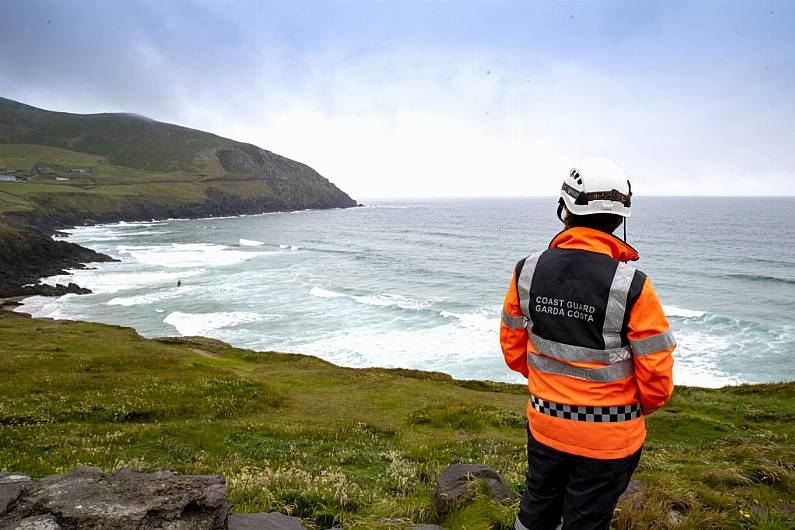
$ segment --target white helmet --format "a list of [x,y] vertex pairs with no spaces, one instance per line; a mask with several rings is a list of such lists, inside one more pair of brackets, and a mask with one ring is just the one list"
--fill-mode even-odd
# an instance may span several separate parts
[[587,215],[601,213],[617,215],[626,218],[631,215],[631,184],[620,167],[610,160],[601,158],[588,158],[581,161],[569,171],[569,175],[564,179],[559,200],[559,214],[564,205],[572,213],[576,215]]

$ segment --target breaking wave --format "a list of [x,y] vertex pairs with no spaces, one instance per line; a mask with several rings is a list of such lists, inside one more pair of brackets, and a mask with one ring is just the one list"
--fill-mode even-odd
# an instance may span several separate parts
[[174,327],[180,335],[187,336],[202,335],[214,332],[221,329],[264,320],[277,318],[282,315],[268,315],[250,312],[235,311],[227,312],[193,313],[188,313],[176,311],[171,313],[164,318],[163,322]]
[[705,315],[705,311],[700,311],[681,308],[674,306],[663,305],[663,311],[667,317],[697,318]]

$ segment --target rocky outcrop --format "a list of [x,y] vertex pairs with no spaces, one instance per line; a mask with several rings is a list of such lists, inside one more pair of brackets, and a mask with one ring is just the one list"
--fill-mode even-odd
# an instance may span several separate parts
[[440,513],[445,513],[460,506],[475,497],[475,483],[481,479],[485,484],[490,496],[500,503],[508,505],[518,501],[518,496],[498,473],[490,467],[484,465],[460,464],[449,465],[441,473],[437,479],[436,487],[433,497],[433,507]]
[[19,294],[22,296],[32,296],[36,295],[43,296],[62,296],[66,294],[89,294],[93,291],[89,289],[81,287],[72,281],[67,284],[58,284],[54,285],[44,284],[26,285],[21,288]]
[[113,261],[111,257],[105,255],[69,242],[55,240],[41,232],[13,229],[0,225],[0,297],[41,294],[57,296],[68,292],[85,293],[76,284],[57,287],[34,286],[27,288],[22,286],[29,284],[37,284],[40,278],[64,273],[64,269],[84,267],[84,263],[107,261]]
[[137,473],[124,468],[110,475],[96,468],[80,466],[72,473],[47,477],[39,481],[24,483],[0,514],[0,526],[3,530],[42,529],[115,529],[222,530],[226,528],[229,506],[226,502],[224,479],[221,475],[201,475],[181,476],[166,472],[147,474]]

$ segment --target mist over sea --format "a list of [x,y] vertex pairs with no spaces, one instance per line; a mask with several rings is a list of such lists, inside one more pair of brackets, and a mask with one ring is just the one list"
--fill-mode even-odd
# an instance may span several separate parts
[[[519,382],[522,378],[505,367],[499,347],[499,312],[516,260],[545,247],[561,227],[555,216],[554,198],[521,198],[513,199],[453,199],[369,202],[369,207],[192,220],[176,220],[81,227],[70,231],[69,240],[118,258],[122,262],[94,264],[93,269],[74,271],[72,276],[48,278],[45,283],[74,281],[93,290],[92,295],[28,298],[20,310],[44,317],[85,320],[131,326],[146,336],[205,335],[251,349],[309,353],[345,366],[405,367],[446,372],[458,378]],[[634,200],[628,240],[642,255],[636,265],[650,276],[678,342],[675,368],[676,384],[708,386],[795,379],[795,247],[795,198],[641,198]]]

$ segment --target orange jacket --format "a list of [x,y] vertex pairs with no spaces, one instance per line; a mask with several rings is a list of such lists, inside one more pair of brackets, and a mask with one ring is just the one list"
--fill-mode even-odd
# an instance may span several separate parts
[[[639,450],[645,438],[644,416],[665,404],[673,392],[672,369],[675,344],[661,306],[648,278],[625,262],[639,258],[636,251],[614,236],[592,229],[578,227],[563,231],[554,238],[548,250],[520,261],[524,268],[518,279],[516,270],[504,302],[500,338],[505,361],[510,368],[526,376],[532,398],[527,408],[528,421],[534,436],[539,442],[565,452],[600,459],[622,458]],[[620,274],[626,274],[624,290],[617,289]],[[632,416],[610,416],[611,412],[633,411]],[[623,322],[616,321],[616,314],[623,315]],[[608,328],[613,329],[615,336],[608,334]],[[563,411],[580,411],[574,415]],[[608,292],[609,296],[594,293]],[[558,340],[549,340],[553,334]]]

